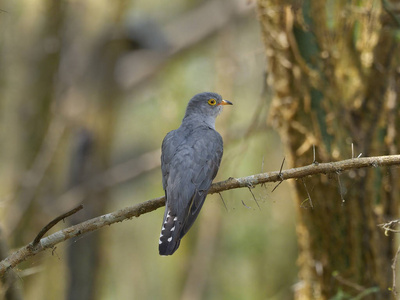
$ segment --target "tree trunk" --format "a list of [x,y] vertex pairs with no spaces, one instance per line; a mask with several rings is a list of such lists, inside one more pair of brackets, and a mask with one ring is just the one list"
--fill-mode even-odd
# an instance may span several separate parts
[[[398,153],[397,129],[399,125],[399,115],[397,111],[399,72],[397,66],[400,56],[394,28],[399,25],[399,1],[383,1],[382,5],[376,1],[347,2],[343,1],[294,1],[258,0],[258,10],[268,61],[268,83],[274,92],[270,113],[270,121],[279,131],[286,148],[288,167],[296,167],[316,163],[357,157]],[[342,173],[338,170],[336,176],[316,176],[294,182],[295,197],[299,207],[297,228],[299,248],[299,283],[295,290],[296,299],[329,299],[333,297],[362,296],[366,299],[389,299],[392,282],[393,237],[387,237],[376,225],[398,217],[398,172],[396,168],[372,169]],[[317,151],[313,157],[313,146]]]

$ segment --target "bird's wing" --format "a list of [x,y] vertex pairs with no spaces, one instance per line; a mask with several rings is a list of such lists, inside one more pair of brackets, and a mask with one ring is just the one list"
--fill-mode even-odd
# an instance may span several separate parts
[[174,157],[171,162],[168,182],[166,191],[169,204],[173,215],[176,215],[181,222],[181,226],[180,237],[183,237],[193,224],[197,217],[206,197],[212,182],[218,171],[223,151],[223,144],[221,136],[214,130],[207,127],[195,130],[185,141],[176,152]]
[[179,129],[171,132],[165,137],[162,147],[162,167],[163,185],[166,197],[166,206],[160,238],[159,245],[160,255],[171,255],[179,246],[180,240],[187,232],[193,224],[197,217],[206,197],[211,184],[217,173],[223,153],[223,144],[221,136],[214,130],[207,127],[194,129]]
[[166,192],[167,187],[170,167],[171,162],[176,154],[177,149],[184,139],[183,135],[178,135],[177,130],[173,130],[166,135],[162,143],[161,163],[163,188]]
[[195,193],[194,193],[191,205],[190,212],[193,216],[201,208],[213,180],[217,174],[220,164],[223,152],[223,144],[221,136],[214,130],[209,130],[207,134],[199,135],[194,146],[196,155],[196,159],[192,162],[195,173],[192,181],[195,186]]
[[167,133],[162,143],[161,150],[161,171],[162,175],[163,189],[165,190],[167,189],[167,185],[169,173],[169,166],[173,157],[175,150],[176,147],[174,141],[174,135],[175,130],[172,131]]

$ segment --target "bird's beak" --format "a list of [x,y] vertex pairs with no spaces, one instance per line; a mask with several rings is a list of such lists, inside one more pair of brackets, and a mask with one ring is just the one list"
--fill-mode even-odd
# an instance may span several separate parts
[[227,100],[222,100],[220,104],[217,105],[233,105],[233,103]]

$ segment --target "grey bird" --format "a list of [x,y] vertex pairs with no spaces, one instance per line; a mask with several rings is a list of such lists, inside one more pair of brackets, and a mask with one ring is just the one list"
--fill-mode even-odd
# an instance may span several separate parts
[[178,248],[181,240],[194,223],[202,207],[212,182],[218,171],[223,153],[223,139],[215,129],[215,120],[222,110],[222,105],[232,105],[231,101],[223,100],[219,94],[209,92],[205,92],[196,95],[189,101],[185,115],[179,128],[168,133],[164,139],[162,145],[161,163],[163,187],[165,192],[166,205],[159,242],[159,255],[172,255]]

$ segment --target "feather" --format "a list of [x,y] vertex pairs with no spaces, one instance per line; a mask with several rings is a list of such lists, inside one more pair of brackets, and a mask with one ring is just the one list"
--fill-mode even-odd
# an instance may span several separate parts
[[[180,127],[168,133],[164,139],[162,145],[161,165],[163,186],[166,198],[166,207],[159,244],[160,255],[172,255],[179,246],[181,240],[191,227],[195,221],[203,205],[209,189],[218,171],[223,153],[223,142],[221,136],[214,128],[215,119],[221,108],[211,108],[207,101],[199,102],[196,95],[188,104],[187,112]],[[206,97],[212,97],[221,103],[222,99],[218,94],[208,93]]]

